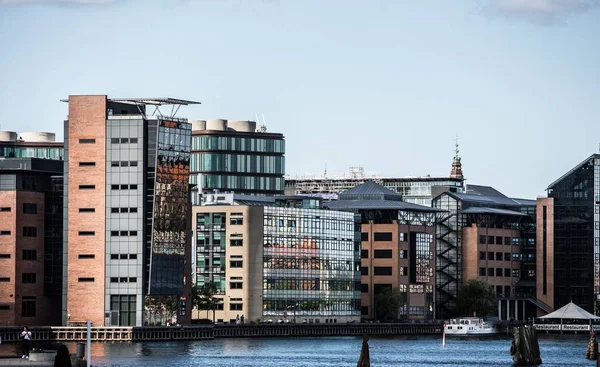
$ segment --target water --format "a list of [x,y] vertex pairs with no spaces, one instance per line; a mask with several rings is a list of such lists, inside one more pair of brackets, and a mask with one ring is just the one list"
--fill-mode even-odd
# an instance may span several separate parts
[[[96,367],[128,366],[137,367],[188,366],[217,367],[237,367],[250,366],[273,367],[356,366],[361,346],[361,338],[349,337],[332,337],[330,338],[259,338],[219,339],[207,341],[118,343],[107,344],[97,343],[92,344],[92,364]],[[374,338],[369,341],[372,366],[445,366],[512,366],[512,358],[509,353],[511,342],[511,338],[475,339],[452,339],[448,338],[446,348],[442,348],[440,337],[423,337],[412,338]],[[588,338],[584,336],[557,336],[555,337],[541,337],[539,342],[543,366],[595,366],[595,361],[589,361],[584,358],[587,346]],[[75,353],[75,344],[68,344],[70,351]]]

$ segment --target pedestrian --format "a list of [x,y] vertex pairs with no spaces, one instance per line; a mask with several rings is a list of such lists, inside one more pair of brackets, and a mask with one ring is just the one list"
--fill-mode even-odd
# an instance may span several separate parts
[[31,343],[32,335],[30,331],[29,331],[27,327],[24,327],[24,328],[20,335],[23,340],[22,347],[22,359],[28,359],[29,357],[30,343]]
[[244,324],[244,315],[242,314],[240,318],[241,324]]
[[70,355],[69,351],[66,345],[63,344],[58,347],[57,353],[54,360],[54,367],[72,367]]

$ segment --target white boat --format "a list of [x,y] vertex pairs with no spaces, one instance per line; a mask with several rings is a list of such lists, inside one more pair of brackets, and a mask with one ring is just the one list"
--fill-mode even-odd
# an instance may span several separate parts
[[461,336],[482,335],[487,335],[496,334],[497,330],[486,322],[481,318],[473,317],[464,317],[449,320],[444,327],[444,333],[447,335],[457,335]]

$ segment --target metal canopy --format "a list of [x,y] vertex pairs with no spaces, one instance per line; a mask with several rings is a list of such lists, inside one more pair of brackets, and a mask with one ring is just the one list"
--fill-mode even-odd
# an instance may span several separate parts
[[171,98],[159,97],[161,98],[110,98],[109,100],[114,102],[127,103],[138,105],[153,105],[157,106],[168,105],[190,105],[201,104],[200,102],[194,101]]

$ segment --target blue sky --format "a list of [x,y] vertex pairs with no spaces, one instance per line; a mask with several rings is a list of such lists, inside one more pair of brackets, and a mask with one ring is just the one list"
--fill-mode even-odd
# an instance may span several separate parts
[[0,0],[0,86],[1,129],[15,131],[54,131],[62,139],[62,125],[68,107],[58,100],[72,94],[106,94],[110,97],[168,96],[202,101],[202,106],[183,107],[178,115],[194,119],[255,119],[256,114],[264,114],[270,131],[285,133],[287,142],[287,173],[293,176],[310,173],[345,173],[349,166],[363,165],[365,171],[390,176],[424,175],[443,176],[449,175],[456,134],[459,138],[464,171],[468,183],[491,185],[510,196],[531,197],[544,193],[546,186],[600,147],[600,0],[467,0],[461,1],[317,0]]

